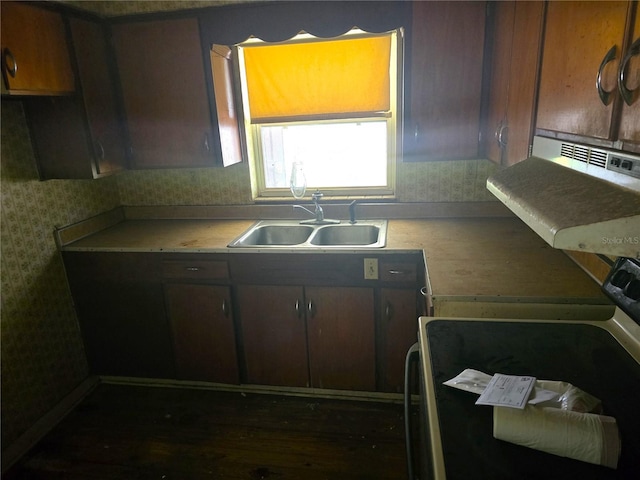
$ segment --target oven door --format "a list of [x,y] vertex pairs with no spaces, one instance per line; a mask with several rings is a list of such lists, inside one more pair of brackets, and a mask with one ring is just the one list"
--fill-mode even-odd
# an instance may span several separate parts
[[[526,478],[599,479],[636,479],[640,468],[640,416],[637,409],[640,404],[640,366],[637,359],[628,352],[605,327],[606,322],[536,321],[469,319],[446,319],[422,317],[420,321],[420,363],[425,387],[423,399],[427,406],[429,441],[425,446],[434,480],[459,480],[473,478],[490,478],[494,480],[512,480]],[[566,381],[601,399],[606,414],[616,418],[622,441],[622,454],[616,470],[549,454],[493,438],[493,411],[491,407],[475,405],[476,395],[445,386],[443,382],[457,375],[466,368],[472,368],[490,374],[532,375],[541,379]]]

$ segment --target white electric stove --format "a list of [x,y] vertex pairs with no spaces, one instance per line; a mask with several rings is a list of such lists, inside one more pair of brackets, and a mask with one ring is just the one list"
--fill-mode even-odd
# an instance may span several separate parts
[[[601,321],[588,320],[486,319],[420,317],[419,322],[419,359],[421,386],[420,430],[422,439],[417,447],[411,441],[412,426],[408,425],[408,452],[414,452],[414,460],[409,460],[411,478],[436,480],[558,478],[563,479],[640,479],[640,323],[640,261],[627,258],[619,258],[603,285],[603,291],[618,305],[612,318]],[[492,433],[492,409],[476,406],[474,395],[442,385],[446,381],[468,368],[491,374],[531,375],[539,379],[567,381],[602,400],[604,413],[616,418],[622,441],[622,453],[616,470],[557,456],[494,439]],[[418,356],[416,347],[412,356]]]

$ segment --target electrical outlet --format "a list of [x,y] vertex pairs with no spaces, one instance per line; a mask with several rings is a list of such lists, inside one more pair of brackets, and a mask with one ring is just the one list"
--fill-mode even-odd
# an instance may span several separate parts
[[378,258],[364,258],[364,279],[378,280]]

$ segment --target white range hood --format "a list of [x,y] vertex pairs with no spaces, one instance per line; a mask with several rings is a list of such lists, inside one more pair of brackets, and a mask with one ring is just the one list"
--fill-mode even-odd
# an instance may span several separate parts
[[636,258],[640,258],[640,157],[613,151],[608,151],[536,136],[534,140],[533,156],[521,162],[501,170],[488,179],[487,188],[541,237],[554,248]]

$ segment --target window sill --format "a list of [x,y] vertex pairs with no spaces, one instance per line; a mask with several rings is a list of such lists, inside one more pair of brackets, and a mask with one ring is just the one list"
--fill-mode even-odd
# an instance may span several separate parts
[[[330,195],[325,193],[322,199],[321,203],[345,202],[349,202],[356,200],[365,202],[369,201],[382,202],[396,202],[396,195]],[[258,197],[253,199],[253,202],[257,204],[271,204],[276,203],[280,204],[285,203],[297,204],[304,203],[313,203],[310,195],[306,195],[304,198],[296,199],[291,196],[282,196]]]

